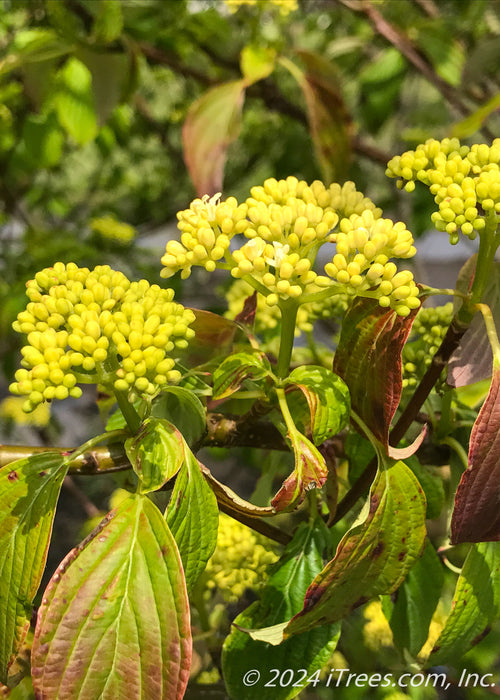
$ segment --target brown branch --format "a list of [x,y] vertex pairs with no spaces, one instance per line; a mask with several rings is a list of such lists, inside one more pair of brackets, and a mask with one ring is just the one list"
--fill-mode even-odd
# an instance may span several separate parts
[[191,66],[181,63],[176,55],[163,49],[161,49],[146,42],[138,42],[136,45],[146,58],[149,63],[161,65],[166,65],[176,72],[186,77],[190,77],[205,85],[214,85],[218,81],[209,76],[205,73]]
[[[115,472],[130,469],[131,465],[122,447],[112,446],[96,448],[81,455],[71,462],[68,474],[78,475],[90,475]],[[21,459],[27,458],[33,455],[52,452],[57,452],[68,456],[77,448],[20,446],[0,445],[0,467]]]
[[418,5],[427,16],[433,19],[438,19],[440,16],[439,9],[432,0],[413,0],[416,5]]
[[464,104],[456,90],[438,75],[432,66],[414,46],[408,37],[404,35],[401,31],[385,19],[371,0],[361,0],[355,2],[351,0],[337,0],[344,6],[354,11],[365,15],[377,33],[383,37],[401,53],[415,69],[423,75],[430,83],[434,85],[443,96],[460,114],[467,115],[469,111],[468,107]]

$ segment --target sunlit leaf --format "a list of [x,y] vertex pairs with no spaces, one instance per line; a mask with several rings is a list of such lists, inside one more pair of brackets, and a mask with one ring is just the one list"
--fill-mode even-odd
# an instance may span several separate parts
[[400,401],[402,389],[401,366],[401,353],[412,326],[416,313],[416,309],[405,319],[392,310],[380,307],[376,299],[358,298],[349,309],[343,322],[341,334],[334,360],[333,371],[344,380],[350,390],[352,408],[368,426],[378,440],[387,448],[390,424]]
[[500,539],[500,511],[498,506],[500,501],[500,367],[493,372],[492,381],[488,395],[479,413],[472,430],[470,438],[468,459],[469,465],[463,474],[455,498],[455,503],[451,525],[451,543],[468,542],[476,542]]
[[480,641],[489,630],[489,625],[500,615],[500,543],[482,543],[472,546],[458,579],[451,607],[451,612],[428,660],[428,665],[437,665],[449,660],[453,661],[459,658],[470,648]]
[[276,56],[276,52],[273,48],[268,48],[256,45],[247,45],[242,49],[240,57],[240,63],[241,71],[248,84],[258,81],[267,77],[273,72],[275,66]]
[[351,611],[376,595],[391,593],[399,587],[422,552],[425,541],[425,498],[421,488],[411,470],[401,461],[386,466],[379,471],[371,489],[370,496],[358,520],[342,539],[333,560],[329,562],[308,588],[303,609],[290,622],[284,632],[285,637],[303,632],[316,626],[338,621]]
[[78,144],[82,145],[93,139],[96,135],[98,130],[97,121],[92,94],[92,78],[89,69],[80,61],[73,56],[66,63],[59,73],[58,80],[58,87],[54,99],[57,115],[60,123],[68,133]]
[[32,655],[32,675],[36,696],[47,700],[150,700],[154,698],[181,700],[188,678],[191,655],[191,640],[188,599],[179,554],[174,540],[161,513],[147,497],[136,495],[123,501],[116,511],[112,511],[83,543],[69,553],[58,568],[45,591],[39,612]]
[[225,359],[222,363],[215,371],[213,375],[214,386],[213,397],[217,399],[225,398],[238,390],[245,379],[249,378],[255,380],[261,379],[268,375],[271,370],[270,364],[264,354],[237,353]]
[[241,114],[245,93],[246,80],[236,80],[212,88],[193,103],[190,108],[183,129],[184,159],[199,197],[205,194],[213,195],[222,190],[224,170],[228,146],[237,138],[241,125]]
[[144,421],[137,435],[125,441],[125,449],[128,457],[140,481],[140,489],[143,494],[159,489],[178,472],[184,460],[185,454],[183,437],[174,425],[163,419],[151,417]]
[[218,520],[218,512],[217,499],[202,473],[199,463],[190,450],[186,448],[186,459],[176,479],[175,485],[165,515],[169,527],[176,541],[181,557],[185,574],[188,590],[190,590],[206,566],[208,560],[214,552],[217,540]]
[[26,635],[31,615],[31,604],[39,586],[45,566],[55,510],[62,482],[68,469],[63,454],[47,452],[14,462],[0,469],[0,682],[7,682],[7,668],[14,659]]
[[[260,600],[254,603],[234,620],[235,626],[223,644],[222,667],[228,693],[233,700],[254,700],[257,696],[261,700],[288,700],[299,694],[301,687],[291,683],[284,686],[277,683],[275,687],[264,687],[271,677],[270,669],[292,669],[295,675],[293,680],[297,681],[302,674],[298,669],[305,669],[307,674],[302,681],[324,665],[335,649],[340,630],[338,625],[326,625],[289,639],[279,646],[272,646],[275,628],[282,631],[284,622],[300,610],[308,585],[323,566],[323,553],[328,540],[328,532],[322,522],[318,519],[311,524],[302,523],[297,530],[292,541],[287,547],[274,574],[270,578]],[[264,627],[270,634],[270,642],[256,641],[242,629]],[[250,666],[260,671],[260,680],[251,687],[246,687],[243,680]]]
[[97,15],[94,22],[93,29],[93,36],[96,41],[104,43],[110,43],[119,37],[122,31],[124,22],[122,5],[114,0],[102,0],[96,5],[97,11]]
[[337,375],[325,368],[320,366],[306,365],[293,370],[287,379],[287,383],[295,384],[302,392],[308,403],[311,415],[312,431],[312,436],[315,443],[320,444],[329,438],[335,435],[347,425],[349,419],[350,403],[349,391],[343,380]]

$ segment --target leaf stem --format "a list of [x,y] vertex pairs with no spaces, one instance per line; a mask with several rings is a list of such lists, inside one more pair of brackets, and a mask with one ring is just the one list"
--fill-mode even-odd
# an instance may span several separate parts
[[468,467],[468,456],[465,450],[458,440],[450,436],[445,436],[439,443],[449,446],[455,453],[463,464],[465,469],[469,468]]
[[295,335],[296,321],[299,304],[296,299],[279,300],[279,306],[281,313],[281,329],[280,346],[278,358],[276,374],[279,379],[283,379],[288,375],[293,348]]
[[127,393],[123,391],[113,390],[119,407],[124,417],[130,432],[134,435],[139,431],[142,422],[140,417],[132,403],[130,403]]
[[477,302],[476,307],[482,313],[486,328],[488,339],[489,340],[493,355],[493,364],[496,370],[500,365],[500,344],[494,319],[490,307],[486,304]]

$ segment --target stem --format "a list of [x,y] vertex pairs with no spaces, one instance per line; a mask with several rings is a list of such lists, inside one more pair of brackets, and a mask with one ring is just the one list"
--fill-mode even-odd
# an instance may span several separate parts
[[124,417],[130,432],[135,435],[139,431],[142,421],[134,406],[129,401],[127,393],[123,391],[119,391],[115,390],[114,393],[119,407]]
[[451,448],[455,452],[466,469],[468,468],[468,456],[465,450],[461,444],[456,439],[451,436],[447,436],[440,441],[441,444],[445,444]]
[[476,304],[476,308],[481,311],[485,324],[488,337],[493,355],[493,364],[496,369],[500,364],[500,344],[495,324],[491,310],[489,306],[483,303]]
[[288,375],[293,348],[297,314],[299,306],[298,302],[294,299],[280,300],[279,305],[282,319],[281,328],[280,346],[276,374],[279,379],[283,379]]
[[295,432],[296,427],[289,409],[286,399],[285,390],[282,388],[276,387],[275,389],[278,400],[280,407],[281,412],[285,421],[289,433]]

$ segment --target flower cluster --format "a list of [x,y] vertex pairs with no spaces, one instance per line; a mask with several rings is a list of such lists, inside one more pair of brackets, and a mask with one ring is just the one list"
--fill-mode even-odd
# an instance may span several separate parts
[[170,354],[177,348],[184,348],[195,332],[188,327],[194,319],[193,312],[172,301],[173,291],[163,289],[144,280],[130,282],[125,275],[104,265],[91,270],[77,267],[74,263],[56,263],[53,267],[42,270],[27,285],[27,295],[30,301],[13,324],[14,330],[27,335],[28,344],[22,348],[22,368],[16,372],[15,381],[10,388],[12,393],[28,397],[23,410],[30,411],[46,400],[80,397],[81,393],[78,383],[99,383],[119,391],[127,391],[133,394],[152,395],[169,382],[178,380],[180,375]]
[[286,16],[290,13],[296,11],[298,8],[298,0],[225,0],[226,4],[232,12],[236,12],[242,5],[255,6],[259,6],[267,9],[271,7],[277,8],[282,16]]
[[119,221],[113,217],[109,216],[93,218],[90,222],[91,230],[104,238],[113,240],[121,244],[128,244],[135,238],[136,232],[133,226],[124,222]]
[[0,419],[8,423],[12,422],[18,425],[29,425],[38,428],[44,428],[50,423],[50,407],[46,403],[38,405],[34,411],[28,414],[23,409],[24,399],[14,396],[8,396],[0,402]]
[[220,513],[217,546],[215,551],[208,563],[203,576],[203,581],[207,588],[218,590],[226,602],[235,602],[242,596],[246,589],[257,590],[266,582],[268,567],[277,561],[278,555],[270,541],[227,515]]
[[403,381],[403,387],[414,387],[421,379],[430,364],[444,337],[453,317],[453,303],[449,301],[446,305],[435,307],[423,308],[418,312],[413,325],[410,340],[404,347],[402,357]]
[[434,196],[438,209],[431,217],[437,229],[448,232],[452,245],[458,241],[460,232],[472,239],[484,229],[487,220],[491,219],[496,227],[500,221],[500,138],[495,139],[491,146],[484,144],[475,144],[469,148],[453,138],[440,141],[430,139],[413,150],[394,157],[388,164],[386,174],[390,177],[398,178],[398,186],[411,192],[415,187],[415,182],[420,181],[427,185]]
[[[183,278],[188,277],[193,265],[200,265],[211,271],[217,268],[229,270],[233,277],[244,280],[264,296],[266,305],[271,307],[289,299],[296,299],[299,305],[314,300],[314,295],[347,294],[377,297],[382,306],[389,306],[404,316],[419,306],[418,291],[410,271],[398,272],[392,258],[411,258],[415,253],[412,235],[401,222],[396,223],[381,217],[381,211],[349,182],[341,186],[335,183],[328,188],[317,180],[310,185],[292,176],[283,180],[267,179],[262,186],[252,187],[250,197],[241,206],[232,196],[224,202],[219,201],[220,195],[194,200],[189,209],[178,213],[181,240],[168,242],[162,261],[165,268],[162,273],[166,278],[180,270]],[[314,268],[320,247],[336,244],[336,253],[320,275]],[[238,246],[237,234],[243,234],[243,242]]]

